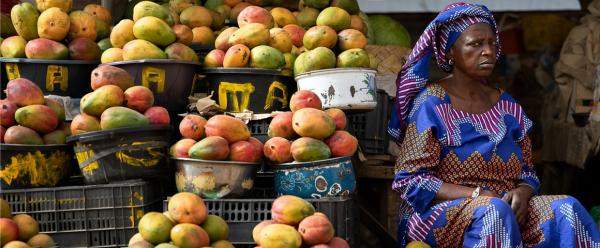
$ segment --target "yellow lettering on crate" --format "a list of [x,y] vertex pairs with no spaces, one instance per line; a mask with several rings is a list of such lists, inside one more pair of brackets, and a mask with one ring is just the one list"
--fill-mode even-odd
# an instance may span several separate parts
[[157,94],[158,93],[163,93],[165,89],[165,70],[153,67],[144,67],[142,71],[142,85],[148,88],[152,89],[153,88],[149,86],[151,85],[155,85]]
[[[161,147],[147,147],[143,153],[145,155],[150,157],[140,158],[135,157],[128,153],[136,153],[136,151],[140,151],[143,149],[138,149],[136,148],[125,151],[120,151],[115,154],[118,160],[126,164],[131,166],[142,167],[152,167],[158,164],[165,155],[161,151]],[[134,146],[138,146],[143,145],[148,142],[134,142],[130,145]],[[120,146],[127,146],[127,144],[123,144],[125,145]]]
[[61,91],[66,92],[68,88],[68,68],[65,66],[52,65],[48,65],[46,75],[46,91],[54,91],[57,86]]
[[[239,83],[221,82],[219,85],[218,95],[219,97],[219,105],[224,109],[228,109],[228,99],[231,95],[232,104],[231,109],[234,112],[240,112],[248,108],[250,100],[250,95],[255,91],[255,87],[250,83]],[[238,93],[241,94],[241,101],[238,97]]]
[[[287,92],[287,88],[284,84],[280,83],[282,82],[274,81],[269,87],[265,102],[264,110],[268,110],[273,107],[274,100],[275,101],[279,101],[284,109],[287,106],[288,102]],[[281,97],[277,96],[275,96],[275,90],[279,90],[281,93]]]
[[69,155],[62,151],[57,151],[53,152],[47,156],[39,151],[32,152],[34,153],[19,154],[10,157],[10,163],[6,165],[3,165],[3,169],[0,170],[0,177],[6,184],[10,185],[13,183],[29,184],[33,186],[53,186],[66,174],[64,166],[69,164]]
[[5,67],[6,69],[7,77],[9,81],[12,80],[19,78],[20,78],[20,73],[17,64],[13,63],[6,63]]
[[[87,149],[87,150],[80,152],[76,152],[75,154],[76,158],[80,164],[86,161],[91,158],[95,155],[94,151],[90,149],[90,147],[88,144]],[[81,172],[87,175],[93,175],[95,170],[99,169],[99,166],[98,161],[94,161],[90,163],[86,166],[87,167],[81,168]],[[76,146],[78,148],[85,146],[87,146],[77,141]]]

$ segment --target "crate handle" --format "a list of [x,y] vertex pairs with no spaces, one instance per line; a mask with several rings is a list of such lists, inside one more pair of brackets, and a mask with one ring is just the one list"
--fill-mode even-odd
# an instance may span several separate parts
[[[83,162],[79,166],[81,170],[86,167],[90,164],[102,158],[120,151],[129,150],[134,148],[137,149],[142,149],[150,147],[164,146],[168,146],[168,143],[163,141],[153,141],[138,145],[132,145],[134,144],[123,146],[117,146],[100,152],[91,157]],[[88,149],[81,147],[75,147],[74,149],[76,153],[83,152],[87,151]]]

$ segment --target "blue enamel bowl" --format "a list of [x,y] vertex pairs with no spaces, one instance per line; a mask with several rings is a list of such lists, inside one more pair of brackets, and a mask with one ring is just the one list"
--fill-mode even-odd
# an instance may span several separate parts
[[273,166],[275,186],[275,190],[278,195],[294,195],[303,198],[320,198],[346,196],[353,194],[356,188],[356,180],[351,157],[342,157],[310,162],[298,162],[281,164]]

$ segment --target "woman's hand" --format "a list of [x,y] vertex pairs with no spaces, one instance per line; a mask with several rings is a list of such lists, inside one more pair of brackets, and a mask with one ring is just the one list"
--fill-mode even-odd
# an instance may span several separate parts
[[506,193],[502,198],[502,199],[510,205],[516,216],[517,220],[520,225],[523,225],[527,218],[529,201],[533,194],[533,189],[528,186],[522,185]]

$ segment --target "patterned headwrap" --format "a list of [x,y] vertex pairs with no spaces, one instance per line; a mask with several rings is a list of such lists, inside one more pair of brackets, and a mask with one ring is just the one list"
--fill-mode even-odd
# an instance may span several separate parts
[[452,72],[452,67],[449,63],[446,55],[456,40],[459,38],[460,34],[470,26],[477,23],[486,23],[491,26],[496,35],[496,57],[498,58],[500,54],[499,37],[496,23],[491,12],[484,5],[470,4],[460,2],[446,6],[444,9],[427,27],[416,43],[408,59],[402,68],[396,80],[397,90],[395,102],[388,128],[388,132],[397,142],[401,142],[406,123],[406,119],[412,107],[413,98],[425,87],[429,76],[429,63],[432,55],[434,53],[437,64],[444,72]]

